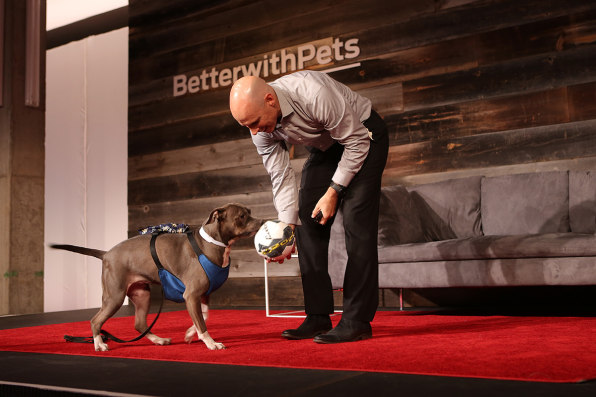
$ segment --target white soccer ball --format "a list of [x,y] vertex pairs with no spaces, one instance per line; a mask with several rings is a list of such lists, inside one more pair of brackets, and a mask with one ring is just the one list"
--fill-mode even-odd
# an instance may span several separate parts
[[292,228],[287,224],[278,220],[266,221],[255,235],[254,240],[256,250],[260,256],[274,260],[285,258],[291,254],[295,240],[294,234]]

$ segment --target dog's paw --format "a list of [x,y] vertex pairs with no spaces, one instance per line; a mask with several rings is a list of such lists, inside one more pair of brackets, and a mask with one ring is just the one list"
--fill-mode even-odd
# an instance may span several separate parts
[[171,338],[163,338],[153,335],[147,335],[147,336],[154,344],[163,346],[164,345],[170,345],[171,343]]
[[194,328],[194,325],[187,329],[186,333],[185,331],[185,336],[184,338],[185,342],[189,344],[192,343],[193,339],[197,332],[195,326]]
[[103,351],[101,352],[109,351],[109,349],[107,345],[102,345],[104,346],[97,346],[95,347],[95,351]]
[[218,350],[225,349],[225,346],[221,343],[215,342],[208,332],[207,331],[202,334],[197,335],[201,341],[202,340],[209,350]]
[[209,350],[221,350],[226,349],[225,345],[222,343],[216,342],[212,340],[213,341],[204,341],[205,344]]
[[94,338],[94,343],[95,351],[109,351],[108,345],[104,343],[101,336],[98,336]]

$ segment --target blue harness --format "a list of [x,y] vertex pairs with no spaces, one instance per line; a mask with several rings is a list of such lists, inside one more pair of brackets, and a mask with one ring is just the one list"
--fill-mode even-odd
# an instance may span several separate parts
[[[150,249],[152,257],[157,267],[165,298],[172,301],[180,303],[185,301],[183,297],[186,288],[183,282],[170,272],[163,267],[157,255],[155,247],[155,241],[160,234],[173,232],[165,229],[158,227],[150,231],[152,235],[150,242]],[[210,261],[202,252],[193,236],[191,231],[181,230],[179,229],[173,233],[185,232],[199,262],[207,275],[209,282],[209,288],[206,294],[207,295],[216,290],[226,281],[229,275],[229,265],[223,268]],[[141,234],[148,234],[149,230],[145,229]]]

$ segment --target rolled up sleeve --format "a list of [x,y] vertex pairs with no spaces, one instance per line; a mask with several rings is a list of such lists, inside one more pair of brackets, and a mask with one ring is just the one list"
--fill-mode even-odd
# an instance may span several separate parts
[[330,134],[332,138],[344,146],[344,152],[332,179],[334,182],[343,186],[348,186],[354,177],[361,168],[368,154],[370,144],[370,140],[368,131],[361,121],[358,115],[354,112],[353,107],[348,104],[345,98],[328,87],[322,87],[315,99],[312,110],[317,116]]
[[300,224],[298,214],[298,193],[294,171],[291,166],[289,154],[285,142],[266,135],[266,133],[260,133],[252,136],[253,142],[262,158],[264,166],[271,178],[274,203],[278,215],[278,219],[289,224]]

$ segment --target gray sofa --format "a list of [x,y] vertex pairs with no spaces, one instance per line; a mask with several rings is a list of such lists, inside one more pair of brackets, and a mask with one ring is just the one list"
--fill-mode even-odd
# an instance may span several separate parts
[[[414,288],[557,285],[596,285],[596,171],[558,171],[488,177],[476,176],[414,186],[389,186],[383,187],[379,223],[379,288]],[[329,254],[329,271],[334,288],[342,287],[346,261],[345,240],[341,209],[332,227]]]

